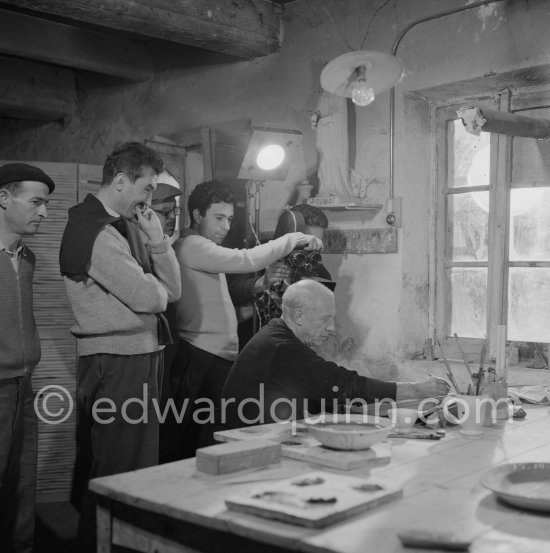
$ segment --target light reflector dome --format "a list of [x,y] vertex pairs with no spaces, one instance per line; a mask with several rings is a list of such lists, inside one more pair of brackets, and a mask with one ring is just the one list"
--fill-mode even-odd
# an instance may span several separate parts
[[[320,79],[322,88],[327,91],[338,96],[352,98],[354,91],[357,91],[359,86],[366,81],[366,85],[371,89],[367,95],[371,96],[394,86],[399,81],[403,73],[403,66],[399,59],[390,54],[376,51],[361,50],[344,54],[330,61],[322,70]],[[363,103],[355,102],[359,105],[367,105],[373,100]]]

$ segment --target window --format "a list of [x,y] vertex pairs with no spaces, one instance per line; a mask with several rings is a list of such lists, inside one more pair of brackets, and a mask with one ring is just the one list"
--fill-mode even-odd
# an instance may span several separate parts
[[[534,139],[482,133],[478,136],[468,133],[455,111],[463,105],[475,105],[497,109],[491,102],[465,102],[436,110],[438,152],[437,169],[438,176],[436,257],[435,334],[450,347],[455,333],[460,337],[465,350],[472,352],[480,350],[482,341],[488,338],[493,355],[497,325],[507,324],[507,339],[513,361],[525,366],[542,367],[547,364],[548,344],[550,340],[550,143]],[[529,117],[550,119],[550,92],[506,97],[513,111]]]

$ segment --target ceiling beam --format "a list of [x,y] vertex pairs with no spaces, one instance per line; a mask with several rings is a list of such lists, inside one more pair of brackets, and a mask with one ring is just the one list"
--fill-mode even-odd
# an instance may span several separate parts
[[[252,122],[250,118],[241,118],[238,119],[211,124],[207,126],[212,132],[217,142],[221,142],[225,144],[247,146],[252,136]],[[169,138],[179,145],[185,147],[193,147],[201,144],[201,135],[204,125],[199,127],[180,129],[170,134]]]
[[211,0],[1,0],[0,5],[15,7],[96,25],[201,48],[246,59],[262,56],[276,51],[279,45],[279,17],[275,13],[274,5],[264,0],[235,0],[225,2]]
[[0,8],[0,54],[4,54],[115,76],[132,81],[144,81],[152,78],[153,72],[151,54],[146,47],[138,43],[110,35],[34,17]]
[[0,109],[0,116],[21,119],[59,120],[74,114],[77,107],[77,99],[73,71],[66,69],[29,61],[0,56]]

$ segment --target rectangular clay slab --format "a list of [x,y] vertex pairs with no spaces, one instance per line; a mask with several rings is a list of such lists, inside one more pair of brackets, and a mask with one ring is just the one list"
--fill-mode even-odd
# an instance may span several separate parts
[[214,475],[230,473],[280,462],[281,454],[281,445],[277,443],[264,440],[250,440],[246,441],[235,441],[198,449],[196,455],[196,465],[197,469],[203,472]]

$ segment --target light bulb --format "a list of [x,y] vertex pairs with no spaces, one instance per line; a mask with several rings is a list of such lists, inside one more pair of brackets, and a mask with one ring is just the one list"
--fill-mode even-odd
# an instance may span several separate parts
[[361,106],[365,106],[370,104],[374,99],[374,92],[372,87],[368,86],[367,82],[364,78],[360,78],[355,81],[353,86],[352,93],[352,100],[356,105]]
[[256,161],[258,167],[264,170],[270,170],[274,169],[280,165],[283,161],[285,156],[285,152],[282,146],[276,144],[272,144],[264,147],[259,152],[257,156]]

